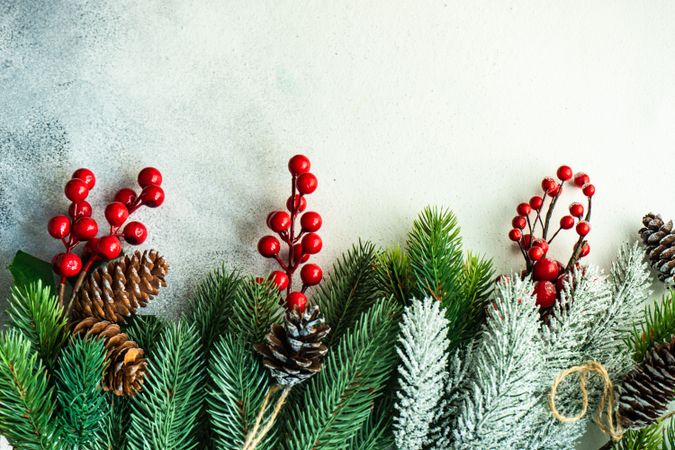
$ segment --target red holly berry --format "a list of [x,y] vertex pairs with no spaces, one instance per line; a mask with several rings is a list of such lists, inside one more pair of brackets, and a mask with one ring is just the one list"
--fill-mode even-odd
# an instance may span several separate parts
[[295,208],[295,212],[303,212],[306,208],[307,205],[306,200],[302,195],[296,194],[293,203],[293,198],[289,197],[286,203],[287,209],[292,212]]
[[303,231],[312,232],[318,231],[321,227],[322,223],[322,219],[319,213],[312,211],[308,211],[301,216],[300,223]]
[[302,154],[298,154],[289,159],[288,168],[292,175],[297,176],[309,172],[311,166],[308,158]]
[[579,254],[580,258],[582,258],[586,256],[590,253],[590,247],[589,243],[586,242],[582,247]]
[[322,270],[319,265],[313,264],[307,264],[302,267],[300,275],[302,280],[304,284],[308,286],[312,286],[317,285],[321,281],[322,277]]
[[316,189],[318,185],[318,181],[315,175],[311,173],[304,173],[298,177],[296,184],[298,190],[301,194],[305,195],[313,193]]
[[559,271],[557,262],[551,259],[547,258],[543,258],[536,263],[533,268],[533,278],[538,281],[554,281],[558,277]]
[[549,281],[538,281],[535,285],[534,293],[536,296],[536,304],[542,308],[547,308],[552,307],[555,303],[557,292],[555,285]]
[[106,219],[111,226],[116,227],[120,227],[127,219],[129,215],[129,212],[127,208],[123,203],[119,202],[112,202],[106,206],[105,211],[105,215]]
[[575,202],[571,204],[570,203],[569,210],[571,215],[575,217],[580,218],[584,215],[584,207],[581,203]]
[[510,240],[516,242],[520,240],[522,236],[522,233],[520,229],[515,228],[511,230],[510,230],[508,235]]
[[531,211],[531,207],[529,203],[520,203],[517,207],[516,212],[517,210],[518,215],[522,216],[526,216],[530,214]]
[[274,231],[278,233],[286,230],[290,227],[291,221],[290,215],[284,211],[276,211],[271,214],[268,218],[268,226]]
[[291,292],[288,296],[286,300],[288,310],[289,309],[298,309],[301,313],[304,312],[307,302],[307,298],[303,293],[299,292]]
[[557,176],[560,180],[565,181],[569,180],[571,179],[573,175],[573,171],[570,167],[566,165],[563,165],[558,168],[557,172]]
[[533,242],[533,246],[541,248],[545,255],[546,254],[547,254],[549,250],[549,245],[547,241],[543,239],[537,239]]
[[528,254],[529,258],[533,261],[537,261],[544,257],[544,252],[542,248],[533,246],[528,250]]
[[298,263],[303,263],[307,261],[309,259],[310,255],[303,252],[302,244],[301,243],[293,246],[293,257],[295,262]]
[[588,175],[582,172],[575,174],[574,180],[574,184],[578,187],[582,187],[590,181],[590,179]]
[[589,223],[585,221],[581,221],[577,224],[576,228],[576,232],[581,236],[585,236],[590,232],[591,228]]
[[84,250],[85,254],[94,255],[96,255],[98,251],[97,248],[99,240],[98,238],[93,238],[88,240],[84,248]]
[[66,278],[69,278],[79,274],[82,268],[82,262],[80,258],[76,254],[72,253],[60,253],[53,258],[52,262],[54,265],[54,269],[57,273]]
[[543,198],[539,196],[534,196],[530,199],[529,204],[533,210],[539,211],[541,208],[543,204]]
[[123,233],[125,240],[130,244],[135,245],[139,245],[144,242],[147,238],[148,234],[147,229],[141,222],[136,221],[132,221],[127,224],[124,228]]
[[89,193],[89,189],[84,181],[80,179],[72,179],[67,182],[65,186],[64,191],[66,197],[73,202],[78,202],[86,199]]
[[157,169],[153,167],[146,167],[139,172],[138,177],[138,184],[143,188],[154,185],[156,186],[160,186],[162,182],[162,177],[161,172]]
[[551,177],[547,177],[542,180],[541,186],[543,190],[547,193],[551,191],[557,185],[556,181],[552,178]]
[[62,239],[66,237],[70,232],[71,226],[70,220],[67,216],[63,215],[58,215],[51,218],[48,223],[48,232],[53,238],[58,239]]
[[165,195],[163,190],[161,187],[154,185],[150,185],[143,189],[140,195],[141,203],[151,208],[155,208],[160,206],[164,201]]
[[570,229],[574,227],[575,221],[573,217],[569,215],[565,215],[567,216],[563,216],[560,220],[560,227],[565,230]]
[[276,237],[269,235],[261,237],[258,243],[258,250],[261,255],[265,257],[270,258],[275,256],[279,254],[280,249],[280,245],[279,241]]
[[302,245],[303,253],[310,255],[318,253],[322,247],[322,241],[319,235],[315,233],[308,233],[303,237],[302,241]]
[[592,197],[595,193],[595,188],[593,184],[586,184],[583,188],[582,193],[588,197]]
[[279,271],[274,271],[269,275],[268,279],[274,283],[280,291],[284,289],[288,286],[289,282],[289,278],[285,272]]
[[74,202],[70,204],[68,212],[71,217],[75,219],[82,217],[90,217],[92,214],[92,207],[88,202],[83,200],[84,201]]
[[115,201],[123,203],[127,208],[131,208],[134,203],[135,203],[137,196],[135,191],[129,188],[123,188],[116,192],[114,199]]
[[557,183],[556,183],[550,188],[551,189],[547,192],[550,197],[557,197],[561,192],[561,185]]
[[98,228],[97,223],[93,218],[89,217],[81,217],[75,221],[72,225],[72,233],[78,240],[83,241],[87,241],[90,239],[95,238],[98,232]]
[[521,216],[517,216],[512,219],[512,226],[515,228],[520,229],[524,229],[527,224],[527,221],[525,217]]
[[96,180],[94,173],[90,170],[86,168],[80,168],[75,171],[72,175],[72,179],[81,179],[85,183],[86,187],[90,190],[95,186]]
[[99,255],[108,260],[116,258],[120,254],[122,249],[120,240],[115,236],[104,236],[98,240],[96,251]]
[[524,234],[522,237],[521,241],[521,245],[525,248],[529,248],[531,243],[531,235],[529,234]]

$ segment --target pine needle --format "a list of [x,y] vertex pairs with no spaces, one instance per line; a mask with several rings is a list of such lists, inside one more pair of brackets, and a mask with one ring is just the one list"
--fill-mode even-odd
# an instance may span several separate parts
[[377,282],[380,292],[380,297],[384,298],[392,296],[402,305],[407,305],[412,298],[413,283],[409,257],[398,245],[383,252],[378,256],[377,273]]
[[636,362],[641,362],[650,349],[657,345],[671,340],[675,335],[675,291],[670,291],[670,293],[665,295],[661,301],[645,309],[645,322],[639,326],[634,327],[633,331],[628,340],[628,344],[634,353],[634,358]]
[[248,278],[240,283],[236,294],[233,298],[233,302],[229,327],[234,330],[249,344],[260,342],[270,330],[272,324],[276,323],[282,318],[282,309],[279,304],[280,297],[279,290],[273,282],[258,282],[252,278]]

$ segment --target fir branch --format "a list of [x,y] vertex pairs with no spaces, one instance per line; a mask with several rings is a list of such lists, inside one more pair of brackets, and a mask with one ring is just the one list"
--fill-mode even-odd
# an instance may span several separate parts
[[276,323],[282,318],[282,309],[279,305],[280,296],[279,291],[275,284],[271,282],[259,282],[252,278],[248,278],[240,283],[236,294],[233,299],[231,316],[229,327],[239,333],[245,341],[251,344],[260,342],[269,331],[272,324]]
[[167,326],[167,322],[163,319],[157,316],[151,315],[135,315],[129,324],[125,327],[124,332],[128,334],[129,338],[138,344],[138,346],[144,350],[145,357],[148,358],[153,354],[159,338]]
[[[256,419],[256,415],[271,384],[270,378],[267,372],[253,355],[250,346],[231,332],[218,339],[211,357],[209,371],[211,386],[207,395],[208,411],[216,449],[241,449],[245,439]],[[277,433],[278,427],[274,427],[257,446],[258,450],[277,448]]]
[[66,449],[103,449],[107,447],[108,441],[106,434],[106,426],[109,419],[110,407],[101,386],[101,382],[105,366],[105,355],[103,341],[99,339],[85,339],[74,337],[63,350],[59,359],[59,367],[56,372],[57,400],[59,411],[57,422],[60,447]]
[[330,353],[321,372],[313,377],[304,385],[304,389],[292,408],[287,421],[289,433],[287,447],[294,450],[329,449],[345,448],[358,433],[369,417],[374,402],[386,384],[390,372],[396,361],[395,343],[401,307],[391,298],[377,302],[359,318],[353,327],[347,331],[337,346]]
[[373,243],[358,241],[349,251],[336,261],[327,280],[321,284],[319,290],[314,297],[314,302],[319,306],[327,324],[331,327],[331,332],[327,338],[326,345],[330,348],[332,343],[338,342],[341,337],[355,322],[363,311],[367,310],[377,299],[377,285],[376,281],[377,255]]
[[408,304],[412,298],[413,283],[410,262],[406,252],[401,249],[399,245],[383,252],[378,256],[377,263],[377,281],[380,297],[384,298],[392,296],[395,299],[402,305]]
[[348,448],[362,450],[376,450],[393,449],[395,443],[391,432],[392,424],[392,414],[376,414],[373,412],[363,426],[359,432],[352,440],[349,444]]
[[203,388],[204,370],[200,355],[199,333],[194,326],[179,321],[168,326],[160,338],[154,356],[149,362],[147,378],[142,391],[133,398],[132,403],[131,423],[127,445],[129,449],[150,449],[176,450],[191,449],[196,447],[195,431],[203,397]]
[[398,399],[396,404],[397,414],[394,420],[394,434],[397,448],[403,450],[416,450],[430,445],[429,434],[430,427],[435,417],[447,383],[447,353],[449,342],[447,338],[448,322],[438,302],[428,297],[423,300],[413,300],[412,304],[405,309],[402,321],[397,352],[401,361],[398,370],[399,390],[397,394]]
[[13,287],[10,295],[8,309],[9,325],[23,334],[30,342],[44,364],[48,367],[52,366],[59,350],[67,338],[65,331],[67,321],[62,308],[58,301],[57,297],[53,295],[49,286],[43,286],[42,281],[38,280],[22,287]]
[[120,397],[116,396],[112,393],[107,393],[108,403],[111,407],[106,429],[106,438],[109,444],[109,450],[115,450],[119,449],[122,450],[127,448],[127,443],[129,431],[131,424],[131,397]]
[[0,334],[0,434],[4,435],[13,447],[24,449],[38,450],[55,448],[54,429],[51,422],[54,409],[53,389],[49,387],[47,373],[37,354],[33,350],[31,342],[26,336],[16,329],[10,329]]
[[462,298],[469,302],[476,309],[482,310],[491,295],[494,288],[494,269],[491,259],[485,259],[469,252],[464,263],[461,282],[462,292]]
[[644,323],[634,327],[632,334],[627,340],[628,345],[633,351],[633,357],[636,362],[641,362],[650,349],[657,345],[670,341],[675,334],[675,291],[671,290],[669,294],[664,295],[661,301],[654,304],[649,307],[645,308],[645,319]]

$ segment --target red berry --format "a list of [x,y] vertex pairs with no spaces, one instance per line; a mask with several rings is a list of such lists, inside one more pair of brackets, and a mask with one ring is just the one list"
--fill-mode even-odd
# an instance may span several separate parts
[[530,214],[531,211],[531,207],[529,203],[520,203],[517,207],[516,212],[517,210],[518,215],[522,216],[526,216]]
[[110,260],[116,258],[121,252],[121,243],[119,239],[115,236],[105,236],[100,238],[97,245],[97,253],[106,259]]
[[536,210],[536,211],[540,210],[543,204],[543,198],[539,196],[534,196],[530,199],[529,204],[532,209]]
[[124,228],[123,233],[125,240],[130,244],[135,245],[139,245],[144,242],[147,238],[148,234],[147,229],[141,222],[136,221],[132,221],[127,224]]
[[291,292],[288,296],[286,300],[288,310],[289,309],[298,309],[301,313],[304,312],[307,302],[307,298],[303,293],[299,292]]
[[555,286],[552,282],[548,281],[538,281],[535,285],[534,293],[536,296],[536,304],[542,308],[547,308],[552,307],[555,303],[557,292]]
[[278,233],[289,229],[291,223],[291,219],[288,213],[284,211],[276,211],[271,214],[268,219],[268,226],[274,231]]
[[517,216],[512,219],[512,226],[515,228],[520,229],[524,229],[527,224],[527,219],[523,216]]
[[522,236],[522,233],[520,229],[515,228],[511,230],[510,230],[508,235],[510,240],[516,242],[520,240]]
[[322,223],[322,219],[318,212],[308,211],[301,216],[300,223],[303,231],[312,232],[318,231],[321,227]]
[[75,202],[85,200],[89,193],[89,189],[84,181],[80,179],[70,179],[66,184],[64,190],[65,195],[70,201]]
[[275,256],[279,254],[280,249],[280,245],[279,241],[276,237],[269,235],[261,237],[258,243],[258,250],[261,255],[265,257],[270,258]]
[[115,195],[114,200],[118,202],[123,203],[127,208],[131,208],[134,203],[135,203],[137,196],[135,191],[129,188],[121,188]]
[[560,180],[565,181],[569,180],[573,177],[573,173],[572,169],[568,166],[567,165],[563,165],[558,168],[557,172],[557,176]]
[[161,187],[154,185],[150,185],[143,189],[140,195],[141,203],[151,208],[155,208],[160,206],[164,201],[165,195],[163,190]]
[[289,159],[288,168],[292,175],[297,176],[309,172],[311,166],[308,158],[304,155],[298,154]]
[[583,188],[582,193],[588,197],[592,197],[595,193],[595,188],[593,184],[586,184]]
[[94,255],[96,255],[98,251],[97,248],[99,240],[98,238],[93,238],[88,240],[84,248],[85,254]]
[[557,184],[555,180],[551,177],[547,177],[542,180],[541,185],[542,189],[547,193],[553,189]]
[[279,271],[274,271],[269,275],[268,279],[274,283],[280,291],[284,289],[288,286],[289,282],[289,278],[285,272]]
[[162,177],[161,172],[157,169],[153,167],[146,167],[139,172],[138,177],[138,184],[143,188],[154,185],[156,186],[160,186],[162,182]]
[[319,235],[315,233],[308,233],[303,237],[302,242],[302,247],[303,253],[309,255],[318,253],[322,248],[322,241]]
[[68,212],[71,217],[75,219],[82,217],[90,217],[92,214],[92,207],[88,202],[83,200],[84,201],[74,202],[70,204]]
[[544,257],[544,252],[542,248],[533,246],[528,250],[528,255],[531,260],[536,261],[537,261]]
[[86,241],[90,239],[95,238],[98,232],[98,228],[97,223],[93,218],[89,217],[81,217],[74,222],[72,226],[72,233],[78,240],[82,241]]
[[293,202],[292,197],[289,197],[286,203],[286,206],[289,211],[293,212],[294,208],[296,211],[294,212],[301,212],[305,210],[307,205],[306,200],[302,195],[296,194]]
[[529,248],[531,243],[531,235],[529,234],[524,234],[522,237],[521,242],[521,246],[522,244],[523,248]]
[[53,258],[52,263],[54,264],[54,268],[57,273],[64,277],[69,278],[79,274],[82,268],[82,262],[80,258],[76,254],[72,253],[60,253]]
[[300,275],[302,280],[305,285],[309,286],[313,286],[318,284],[322,279],[322,270],[319,265],[313,264],[307,264],[302,267]]
[[533,241],[533,246],[536,247],[541,248],[545,255],[546,254],[547,254],[549,250],[549,245],[547,241],[543,239],[535,239],[534,243]]
[[58,239],[62,239],[66,237],[70,232],[71,226],[70,220],[67,216],[63,215],[58,215],[51,218],[48,223],[48,232],[53,238]]
[[553,281],[558,277],[559,271],[557,262],[548,258],[543,258],[537,262],[534,266],[533,271],[533,276],[534,280],[539,281]]
[[299,263],[303,263],[307,261],[309,259],[310,255],[308,254],[304,254],[303,251],[302,244],[300,243],[293,246],[293,256],[294,262]]
[[575,217],[580,218],[583,216],[584,212],[584,207],[581,203],[575,202],[571,204],[570,203],[569,210],[571,215]]
[[298,190],[301,194],[305,195],[313,193],[316,189],[318,185],[318,181],[315,175],[311,173],[304,173],[298,177],[296,184]]
[[105,215],[106,219],[111,226],[116,227],[120,227],[127,219],[129,215],[128,209],[123,203],[119,202],[112,202],[106,206],[105,211]]
[[575,221],[573,217],[569,215],[565,215],[567,216],[563,216],[560,220],[560,227],[565,230],[570,229],[574,227]]
[[582,172],[575,174],[574,180],[574,184],[578,187],[582,187],[590,181],[590,179],[588,175]]
[[85,168],[80,168],[75,171],[72,175],[72,179],[81,179],[85,183],[86,187],[90,190],[95,186],[96,181],[94,173],[90,170]]
[[561,194],[561,185],[557,183],[555,184],[554,184],[548,192],[548,195],[551,197],[555,197]]
[[577,224],[576,229],[577,233],[581,236],[585,236],[590,232],[591,228],[589,223],[585,221],[581,221]]
[[583,246],[580,252],[579,256],[582,258],[586,256],[590,253],[590,245],[586,242]]

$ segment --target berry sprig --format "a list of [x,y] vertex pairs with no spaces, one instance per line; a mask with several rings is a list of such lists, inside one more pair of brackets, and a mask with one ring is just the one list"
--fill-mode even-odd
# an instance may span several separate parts
[[[316,176],[310,172],[310,161],[305,155],[295,155],[289,160],[288,167],[291,174],[291,194],[286,203],[286,211],[272,211],[267,218],[267,226],[279,236],[269,235],[263,236],[259,241],[257,247],[260,254],[265,257],[275,259],[282,270],[276,270],[269,275],[268,279],[275,283],[280,291],[286,290],[285,304],[288,310],[295,308],[303,313],[307,304],[306,290],[310,287],[319,284],[323,275],[321,267],[312,263],[307,263],[311,255],[319,253],[322,248],[322,240],[316,232],[321,228],[322,218],[317,212],[311,211],[304,212],[307,207],[306,195],[312,194],[316,190],[318,183]],[[293,276],[300,266],[301,289],[293,291]],[[280,239],[287,247],[286,261],[282,260]],[[296,221],[299,214],[305,212],[300,218],[300,229],[297,233]]]
[[[149,166],[139,171],[138,182],[142,189],[140,194],[129,188],[120,189],[115,195],[114,200],[106,206],[104,214],[109,226],[108,233],[98,238],[99,226],[92,216],[93,210],[91,204],[85,200],[96,183],[95,175],[91,170],[84,168],[76,170],[65,186],[64,191],[66,198],[71,201],[67,215],[58,215],[51,218],[48,223],[48,231],[51,236],[61,241],[66,250],[52,257],[53,270],[60,276],[59,300],[63,306],[64,300],[65,286],[67,279],[80,275],[73,287],[72,298],[77,293],[86,274],[95,262],[114,259],[119,256],[122,250],[121,238],[133,245],[138,245],[144,242],[148,236],[147,228],[141,222],[133,221],[126,223],[129,216],[143,205],[153,208],[160,206],[164,200],[164,191],[160,186],[162,182],[162,176],[158,169]],[[81,242],[86,242],[82,256],[78,256],[74,251]]]
[[[592,200],[596,190],[587,174],[578,172],[575,176],[569,166],[564,165],[559,167],[556,174],[559,181],[547,176],[541,181],[542,194],[533,196],[528,202],[520,203],[516,209],[517,214],[512,220],[512,229],[508,232],[509,239],[517,243],[526,263],[526,269],[522,275],[531,275],[535,281],[535,291],[538,305],[543,309],[553,307],[572,269],[577,265],[579,260],[590,253],[590,246],[585,238],[591,231],[590,223]],[[569,205],[569,213],[560,218],[558,228],[550,236],[553,212],[562,193],[566,182],[580,188],[587,200],[587,207],[575,201]],[[556,259],[547,257],[549,246],[561,231],[574,228],[578,237],[566,266]],[[546,201],[551,198],[545,213],[544,212]],[[537,238],[537,225],[541,228]],[[527,234],[522,233],[527,227]]]

